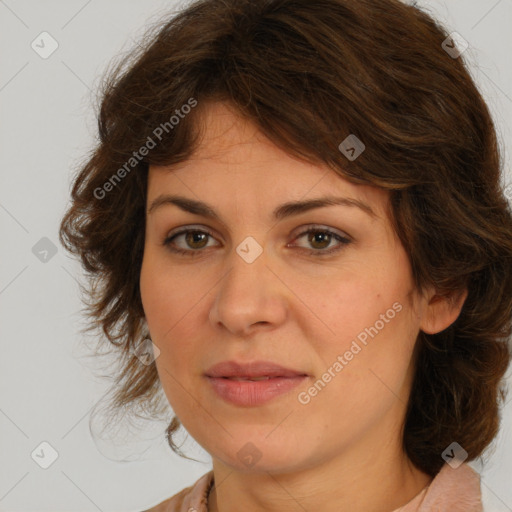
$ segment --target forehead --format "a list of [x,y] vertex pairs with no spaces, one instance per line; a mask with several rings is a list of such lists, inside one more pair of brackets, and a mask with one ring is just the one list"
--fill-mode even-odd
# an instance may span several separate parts
[[199,199],[211,196],[224,197],[225,201],[231,197],[244,198],[279,198],[279,202],[286,200],[309,199],[326,195],[341,195],[370,203],[378,217],[388,217],[388,191],[371,186],[352,183],[326,165],[307,162],[291,155],[277,146],[263,134],[259,127],[240,115],[231,105],[219,102],[211,102],[198,108],[196,122],[200,141],[194,153],[186,161],[168,166],[149,166],[148,202],[161,192],[181,192],[191,194]]

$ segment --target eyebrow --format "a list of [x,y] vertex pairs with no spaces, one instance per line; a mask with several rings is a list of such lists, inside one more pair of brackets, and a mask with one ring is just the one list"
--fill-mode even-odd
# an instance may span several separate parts
[[[356,199],[332,196],[326,196],[303,201],[287,202],[276,207],[273,212],[273,219],[279,220],[306,212],[313,209],[330,206],[346,206],[359,208],[371,217],[378,217],[370,206],[363,202]],[[184,211],[216,220],[222,222],[219,216],[211,206],[206,203],[188,198],[183,196],[163,194],[153,200],[147,212],[148,214],[165,205],[174,204]]]

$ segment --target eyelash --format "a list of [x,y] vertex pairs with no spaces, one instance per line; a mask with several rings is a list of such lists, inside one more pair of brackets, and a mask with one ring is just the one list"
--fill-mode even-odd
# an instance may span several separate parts
[[[310,227],[309,229],[299,234],[294,240],[296,240],[310,233],[321,233],[328,234],[341,244],[328,250],[319,249],[317,250],[311,250],[303,249],[310,255],[318,257],[326,256],[338,252],[353,241],[348,238],[344,237],[333,231],[328,229],[316,227]],[[193,232],[194,233],[198,233],[205,234],[213,238],[213,235],[208,231],[200,229],[190,229],[190,228],[178,232],[168,236],[164,239],[163,243],[171,252],[193,257],[200,254],[198,253],[204,252],[200,249],[196,250],[191,249],[187,250],[172,246],[171,243],[174,239],[181,235]]]

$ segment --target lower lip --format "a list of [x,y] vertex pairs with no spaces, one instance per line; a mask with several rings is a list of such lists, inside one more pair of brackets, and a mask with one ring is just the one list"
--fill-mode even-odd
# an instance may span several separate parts
[[257,406],[265,403],[280,395],[287,393],[300,384],[304,382],[307,376],[299,376],[295,377],[279,377],[258,381],[241,381],[224,378],[207,377],[216,393],[227,402],[240,406]]

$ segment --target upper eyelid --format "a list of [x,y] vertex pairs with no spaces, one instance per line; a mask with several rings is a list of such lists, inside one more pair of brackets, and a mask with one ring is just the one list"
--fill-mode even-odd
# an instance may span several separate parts
[[[350,242],[354,242],[355,240],[352,236],[345,232],[332,227],[326,226],[319,224],[312,223],[296,229],[300,231],[293,235],[293,241],[311,231],[328,232]],[[163,242],[166,243],[171,239],[185,234],[192,231],[196,231],[203,232],[216,239],[215,235],[210,228],[198,225],[192,225],[188,226],[186,225],[175,229],[166,234]]]
[[207,228],[203,226],[189,225],[191,226],[185,225],[187,226],[182,226],[174,229],[170,231],[165,235],[165,239],[186,233],[190,231],[201,231],[206,233],[213,237],[214,230]]
[[[301,230],[293,236],[300,236],[305,232],[309,230],[319,230],[331,231],[336,234],[342,237],[353,239],[353,237],[344,231],[340,230],[336,228],[317,223],[305,224],[307,225],[295,229],[292,231]],[[193,225],[187,225],[175,228],[167,233],[165,238],[167,238],[190,231],[203,231],[214,237],[216,230],[200,225]]]

